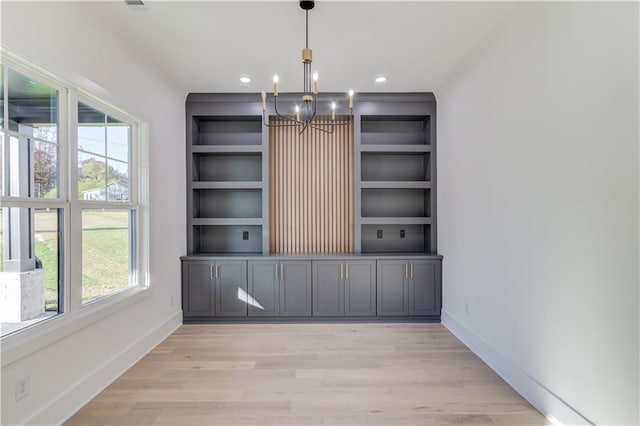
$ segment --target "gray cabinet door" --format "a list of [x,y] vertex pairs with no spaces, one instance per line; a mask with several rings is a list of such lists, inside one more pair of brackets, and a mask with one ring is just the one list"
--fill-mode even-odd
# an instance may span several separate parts
[[346,316],[376,316],[376,261],[349,261],[345,263],[344,310]]
[[409,291],[409,315],[440,315],[440,266],[440,262],[413,260],[410,262],[412,269],[410,270]]
[[280,290],[279,283],[281,281],[276,278],[276,267],[278,263],[274,261],[248,261],[248,316],[278,316],[280,311]]
[[311,261],[281,261],[282,269],[280,284],[280,316],[311,316]]
[[217,261],[215,265],[217,269],[217,276],[215,281],[216,295],[216,316],[223,317],[247,316],[247,305],[246,301],[247,283],[246,261]]
[[215,293],[213,275],[213,262],[195,262],[184,262],[183,267],[183,315],[186,317],[206,317],[215,315]]
[[377,264],[377,316],[397,316],[408,315],[408,284],[405,278],[407,261],[405,260],[380,260]]
[[344,303],[344,282],[340,273],[344,273],[344,266],[343,262],[337,261],[312,261],[312,268],[313,308],[313,316],[342,316],[345,314]]

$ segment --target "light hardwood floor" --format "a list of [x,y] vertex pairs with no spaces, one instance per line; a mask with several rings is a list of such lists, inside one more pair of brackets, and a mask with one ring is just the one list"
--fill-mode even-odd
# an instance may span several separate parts
[[90,424],[235,425],[540,425],[550,423],[440,324],[351,324],[257,324],[185,325],[180,328],[83,408],[68,421],[68,425]]

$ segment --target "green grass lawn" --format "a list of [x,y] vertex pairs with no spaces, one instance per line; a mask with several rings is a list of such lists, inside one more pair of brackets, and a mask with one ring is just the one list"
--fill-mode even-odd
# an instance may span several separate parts
[[87,302],[129,286],[129,234],[128,227],[129,215],[128,211],[84,211],[83,216],[83,231],[82,235],[83,253],[82,265],[83,273],[82,301]]
[[[97,210],[83,212],[82,253],[82,301],[85,303],[129,286],[129,234],[128,229],[129,215],[128,211],[112,211]],[[42,263],[45,274],[45,305],[47,311],[58,311],[58,226],[57,211],[37,210],[35,214],[35,253]],[[3,252],[2,243],[0,243],[0,260]],[[4,230],[0,228],[0,242]]]

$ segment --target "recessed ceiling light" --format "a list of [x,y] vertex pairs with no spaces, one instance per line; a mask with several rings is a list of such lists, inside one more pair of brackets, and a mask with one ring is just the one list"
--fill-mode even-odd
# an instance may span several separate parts
[[240,82],[245,83],[243,84],[247,84],[251,82],[251,79],[249,77],[243,76],[244,77],[240,77]]
[[379,76],[375,78],[375,82],[378,83],[384,83],[386,81],[386,77],[382,76]]

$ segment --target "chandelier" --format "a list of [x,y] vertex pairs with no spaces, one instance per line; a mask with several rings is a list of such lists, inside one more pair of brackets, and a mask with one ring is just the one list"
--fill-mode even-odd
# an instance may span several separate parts
[[350,113],[347,120],[336,120],[336,102],[331,102],[331,119],[321,121],[316,120],[318,90],[318,73],[311,70],[312,56],[312,51],[309,47],[309,39],[308,22],[309,10],[313,9],[315,2],[314,0],[299,0],[300,7],[305,11],[306,19],[306,42],[305,47],[302,51],[304,86],[301,103],[295,105],[295,115],[291,115],[281,114],[278,110],[278,87],[279,79],[278,75],[274,75],[273,80],[274,84],[273,93],[275,115],[283,119],[277,122],[269,123],[266,118],[267,100],[267,92],[261,91],[262,100],[263,122],[268,127],[299,127],[301,134],[308,127],[313,128],[328,133],[333,133],[335,127],[351,124],[353,116],[353,90],[349,90],[349,107]]

